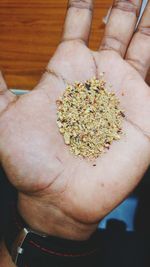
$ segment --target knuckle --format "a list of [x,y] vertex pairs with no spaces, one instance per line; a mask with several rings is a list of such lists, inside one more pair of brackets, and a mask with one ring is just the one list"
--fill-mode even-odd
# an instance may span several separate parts
[[69,3],[68,8],[71,8],[84,9],[92,10],[92,2],[88,0],[70,0]]
[[113,5],[114,8],[119,9],[122,11],[132,13],[136,15],[138,17],[140,9],[140,6],[136,5],[133,1],[134,0],[116,0]]
[[137,31],[138,32],[149,37],[150,37],[150,25],[148,26],[140,26]]
[[126,59],[126,61],[134,67],[139,73],[143,74],[145,69],[145,64],[140,60],[142,59],[133,58],[132,56],[132,58],[128,56]]
[[122,56],[124,55],[124,51],[126,46],[126,44],[122,42],[119,38],[115,37],[116,36],[105,35],[103,39],[103,41],[101,45],[100,50],[111,50],[115,51],[121,55]]

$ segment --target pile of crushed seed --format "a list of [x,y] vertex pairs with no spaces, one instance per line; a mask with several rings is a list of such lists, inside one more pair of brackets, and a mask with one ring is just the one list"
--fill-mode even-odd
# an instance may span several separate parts
[[84,83],[80,82],[76,82],[72,85],[68,85],[63,95],[60,99],[56,101],[58,110],[57,111],[57,124],[59,128],[60,133],[63,135],[65,143],[70,147],[70,151],[77,156],[81,156],[85,158],[93,159],[99,157],[101,153],[102,153],[108,149],[114,140],[119,140],[122,133],[122,123],[124,114],[120,107],[120,103],[114,92],[109,92],[106,88],[106,82],[101,78],[100,80],[93,78]]

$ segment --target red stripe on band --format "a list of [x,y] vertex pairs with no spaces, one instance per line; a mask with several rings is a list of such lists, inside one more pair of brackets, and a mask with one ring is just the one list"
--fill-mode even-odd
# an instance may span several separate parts
[[66,257],[75,257],[86,256],[91,254],[97,251],[97,249],[93,250],[92,251],[79,254],[69,254],[58,252],[56,252],[52,250],[42,247],[38,244],[31,240],[29,240],[29,243],[30,245],[35,247],[39,249],[44,252],[48,253],[52,255]]

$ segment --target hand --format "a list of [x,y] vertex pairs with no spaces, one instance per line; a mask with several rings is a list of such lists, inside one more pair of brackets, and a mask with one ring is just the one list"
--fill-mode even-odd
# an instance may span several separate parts
[[[136,33],[134,32],[141,1],[136,0],[128,1],[116,1],[107,25],[102,43],[99,50],[95,52],[90,50],[87,46],[92,18],[92,0],[80,1],[71,0],[69,4],[62,40],[48,65],[47,70],[36,88],[30,93],[19,98],[12,95],[8,102],[3,107],[3,100],[8,101],[8,91],[4,88],[0,97],[1,110],[0,121],[0,159],[10,181],[19,190],[19,210],[23,217],[32,228],[49,234],[74,239],[87,239],[97,227],[98,222],[127,196],[139,182],[150,163],[150,88],[144,81],[150,62],[150,1]],[[100,72],[105,72],[105,77],[107,84],[111,84],[113,89],[119,98],[126,115],[123,125],[124,134],[119,141],[114,142],[108,152],[97,159],[95,167],[91,162],[76,157],[70,153],[61,136],[56,124],[56,100],[62,95],[67,83],[71,83],[76,80],[83,81],[94,76],[98,78]]]

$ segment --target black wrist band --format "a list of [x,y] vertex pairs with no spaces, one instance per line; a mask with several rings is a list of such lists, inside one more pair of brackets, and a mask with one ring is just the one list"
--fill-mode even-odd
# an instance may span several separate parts
[[94,266],[93,259],[98,250],[100,245],[96,233],[87,241],[76,241],[68,240],[61,238],[50,236],[44,236],[30,229],[28,225],[22,219],[17,210],[15,203],[11,203],[9,221],[8,225],[5,232],[5,243],[7,248],[15,263],[19,267],[51,267],[49,266],[55,267],[70,266],[68,267],[79,266]]

